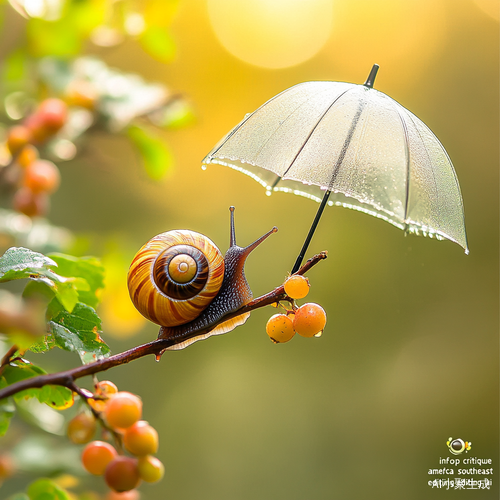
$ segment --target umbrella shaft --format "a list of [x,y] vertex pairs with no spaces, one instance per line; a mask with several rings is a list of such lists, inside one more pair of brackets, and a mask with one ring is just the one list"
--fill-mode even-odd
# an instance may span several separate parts
[[320,219],[327,202],[330,195],[331,191],[327,190],[322,200],[308,234],[301,250],[293,268],[291,274],[297,272],[300,267],[307,250]]

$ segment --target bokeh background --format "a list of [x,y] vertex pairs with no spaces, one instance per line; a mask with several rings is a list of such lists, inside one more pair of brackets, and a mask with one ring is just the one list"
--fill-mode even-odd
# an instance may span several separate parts
[[[142,499],[212,500],[288,499],[370,499],[498,498],[498,328],[499,6],[497,0],[180,0],[174,11],[164,7],[175,49],[169,63],[150,57],[129,40],[106,50],[89,44],[86,53],[97,55],[110,65],[164,84],[189,99],[196,119],[182,130],[164,132],[176,161],[164,179],[155,183],[144,173],[137,155],[124,140],[105,134],[92,134],[83,154],[62,166],[62,187],[53,198],[49,220],[77,234],[76,251],[101,255],[108,266],[111,292],[101,307],[104,335],[115,353],[155,338],[158,329],[131,316],[123,286],[128,259],[152,235],[178,227],[204,232],[225,251],[229,237],[229,205],[235,205],[238,243],[247,244],[276,224],[280,230],[250,256],[245,271],[255,296],[280,285],[294,262],[318,205],[311,201],[279,192],[268,198],[256,181],[219,165],[202,172],[200,162],[220,138],[249,113],[283,89],[307,80],[332,80],[363,83],[373,63],[381,65],[375,87],[397,100],[423,120],[444,144],[454,164],[462,190],[470,252],[467,257],[457,244],[405,235],[387,223],[357,212],[336,208],[327,209],[308,253],[328,250],[328,258],[310,272],[310,301],[321,303],[328,313],[328,325],[321,339],[296,338],[285,346],[270,343],[264,326],[274,309],[257,310],[245,325],[227,335],[200,342],[183,351],[166,354],[158,364],[148,357],[105,374],[122,389],[141,394],[146,418],[160,432],[160,457],[167,469],[163,482],[141,487]],[[445,443],[450,436],[473,442],[469,456],[493,459],[493,487],[489,490],[449,491],[428,487],[429,468],[438,468],[440,457],[450,456]],[[48,369],[62,369],[78,362],[68,353],[47,355]],[[22,483],[5,484],[5,495]]]

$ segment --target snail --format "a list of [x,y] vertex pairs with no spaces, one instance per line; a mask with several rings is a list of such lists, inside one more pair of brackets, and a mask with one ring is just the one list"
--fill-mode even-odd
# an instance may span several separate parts
[[234,207],[230,207],[230,246],[224,257],[214,243],[207,237],[197,232],[186,230],[174,230],[157,235],[147,242],[138,252],[131,263],[127,279],[130,296],[135,306],[144,317],[161,326],[158,338],[171,340],[175,342],[168,350],[182,349],[199,340],[229,332],[246,321],[250,314],[249,312],[225,321],[219,322],[225,316],[236,311],[242,306],[250,302],[253,296],[244,273],[244,266],[247,256],[270,235],[278,230],[276,226],[244,249],[236,244],[234,220]]

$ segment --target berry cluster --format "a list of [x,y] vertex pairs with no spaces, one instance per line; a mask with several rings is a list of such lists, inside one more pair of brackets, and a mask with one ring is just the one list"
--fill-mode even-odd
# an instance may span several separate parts
[[[87,444],[82,453],[82,464],[89,473],[96,475],[104,475],[105,482],[114,492],[124,492],[133,490],[140,484],[141,480],[148,482],[155,482],[160,480],[164,473],[164,467],[160,460],[154,456],[158,449],[158,432],[144,420],[141,420],[142,414],[142,402],[139,397],[129,392],[118,391],[114,383],[107,381],[97,383],[95,397],[87,400],[93,411],[80,413],[69,422],[68,429],[68,436],[76,444]],[[96,419],[102,422],[115,438],[117,447],[104,440],[97,440],[91,441],[96,431]],[[132,456],[123,454],[124,447]]]
[[23,124],[12,126],[7,133],[6,146],[12,156],[12,174],[14,178],[13,182],[17,188],[13,198],[13,205],[14,209],[31,217],[45,214],[49,207],[49,195],[56,191],[60,183],[60,174],[56,165],[51,161],[40,159],[38,147],[54,136],[67,122],[68,112],[66,103],[56,98],[50,98],[41,102],[37,109],[24,120]]
[[[320,336],[326,324],[326,313],[322,307],[315,303],[307,303],[299,307],[293,301],[292,309],[286,310],[286,314],[277,314],[272,316],[268,321],[266,325],[266,331],[270,338],[275,343],[282,343],[290,341],[296,333],[304,337]],[[300,275],[293,275],[288,278],[284,284],[285,293],[294,301],[303,298],[308,294],[310,285],[308,279]]]

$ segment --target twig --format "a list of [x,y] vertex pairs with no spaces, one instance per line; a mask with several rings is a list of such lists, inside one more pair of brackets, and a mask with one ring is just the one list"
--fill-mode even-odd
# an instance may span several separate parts
[[0,363],[0,375],[1,375],[4,369],[4,367],[12,361],[12,357],[18,350],[17,344],[10,347],[10,348],[7,352],[3,357]]
[[[31,388],[40,388],[46,385],[57,385],[67,387],[79,394],[80,390],[76,385],[74,380],[103,371],[124,364],[153,353],[158,360],[167,348],[186,340],[186,338],[173,339],[158,339],[123,352],[94,362],[65,371],[37,376],[19,381],[0,390],[0,399],[11,396],[23,390]],[[279,301],[293,301],[284,291],[284,286],[282,285],[270,292],[253,300],[236,311],[221,318],[218,324],[240,315]],[[295,274],[304,274],[315,265],[327,257],[327,252],[322,252],[309,259]],[[204,330],[199,330],[190,334],[188,338],[195,337],[206,333],[218,325],[214,325]]]

